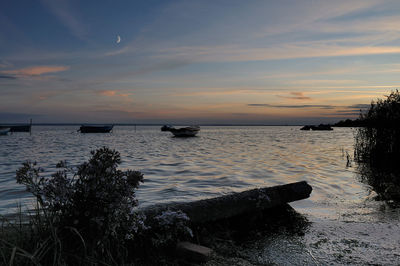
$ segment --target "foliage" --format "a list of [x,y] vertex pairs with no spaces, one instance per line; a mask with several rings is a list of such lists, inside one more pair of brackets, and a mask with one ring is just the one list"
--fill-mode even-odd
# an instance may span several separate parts
[[[381,184],[400,184],[400,166],[397,159],[400,158],[400,92],[397,90],[392,92],[385,100],[380,99],[376,103],[372,102],[368,112],[359,116],[365,126],[357,129],[355,136],[355,159],[361,163],[364,175],[371,185],[377,188],[378,192],[384,190],[388,187]],[[370,175],[377,172],[381,173],[378,179],[376,174]]]
[[[27,190],[35,196],[37,205],[34,212],[25,221],[21,210],[18,219],[19,223],[3,221],[0,233],[0,263],[8,264],[61,265],[76,264],[87,265],[137,263],[153,250],[162,250],[172,246],[180,239],[192,236],[192,232],[188,226],[189,218],[182,212],[167,211],[146,220],[144,215],[136,209],[138,203],[135,196],[135,191],[143,180],[143,176],[140,172],[131,170],[123,171],[116,169],[121,162],[120,154],[116,151],[105,147],[91,152],[92,157],[88,161],[75,168],[69,167],[66,162],[62,161],[57,164],[58,171],[47,178],[43,176],[43,169],[37,166],[36,162],[25,162],[16,174],[16,179],[19,184],[25,185]],[[152,260],[160,259],[152,254]]]
[[154,217],[154,222],[152,225],[152,244],[156,247],[162,247],[171,246],[177,239],[181,239],[187,237],[192,237],[193,233],[188,225],[189,219],[187,215],[181,211],[166,210],[160,214]]
[[356,158],[360,161],[366,162],[376,167],[381,167],[397,169],[397,158],[400,158],[400,93],[398,91],[390,93],[386,100],[378,100],[376,103],[372,102],[370,108],[366,114],[361,114],[360,118],[364,121],[366,126],[358,129],[356,135],[356,141],[355,146]]
[[[99,257],[110,263],[117,263],[120,258],[126,257],[125,246],[126,242],[132,240],[139,231],[145,229],[144,218],[134,211],[137,204],[134,191],[143,180],[143,176],[140,172],[131,170],[123,171],[116,169],[121,162],[120,154],[116,151],[104,147],[91,152],[92,157],[89,161],[82,164],[75,170],[63,162],[57,164],[58,171],[49,178],[45,178],[40,174],[44,171],[34,163],[27,161],[16,173],[17,182],[26,186],[26,189],[34,195],[37,201],[36,213],[30,221],[32,231],[29,236],[35,238],[38,243],[50,243],[42,254],[47,260],[52,256],[58,257],[55,261],[59,264],[63,255],[63,261],[73,261],[73,257],[77,255],[84,257]],[[42,257],[34,258],[39,262]],[[48,260],[45,264],[49,264]]]

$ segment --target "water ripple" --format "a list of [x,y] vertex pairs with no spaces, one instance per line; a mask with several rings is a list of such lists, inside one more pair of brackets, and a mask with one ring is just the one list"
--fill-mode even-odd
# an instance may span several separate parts
[[66,160],[70,165],[77,166],[90,157],[90,151],[105,146],[118,150],[122,156],[121,170],[134,169],[144,172],[145,182],[137,192],[138,197],[142,205],[162,202],[199,199],[257,187],[268,186],[303,180],[308,181],[314,188],[311,200],[315,202],[322,202],[334,194],[351,195],[365,190],[363,185],[355,182],[353,171],[345,168],[346,160],[342,155],[342,148],[352,154],[353,134],[350,129],[336,129],[331,132],[303,132],[297,127],[203,127],[197,138],[173,138],[170,133],[160,131],[158,127],[115,127],[112,134],[81,134],[76,132],[76,127],[70,126],[58,127],[34,126],[32,135],[24,133],[14,134],[0,138],[0,213],[8,212],[17,201],[28,202],[32,198],[25,192],[23,187],[15,183],[15,172],[25,160],[37,161],[39,165],[46,169],[48,175],[55,170],[54,166],[60,160]]

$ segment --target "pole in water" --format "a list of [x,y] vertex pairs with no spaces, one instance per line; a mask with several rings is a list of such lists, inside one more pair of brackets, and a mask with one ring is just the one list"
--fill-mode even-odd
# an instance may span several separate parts
[[32,121],[32,117],[30,120],[30,123],[29,132],[31,136]]
[[134,126],[135,131],[136,133],[136,123]]

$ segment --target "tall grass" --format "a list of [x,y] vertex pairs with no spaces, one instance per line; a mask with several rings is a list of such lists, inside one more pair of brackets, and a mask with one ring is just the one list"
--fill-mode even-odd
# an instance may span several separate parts
[[363,123],[364,127],[357,128],[355,136],[355,158],[360,164],[363,175],[371,185],[375,187],[378,192],[386,190],[389,185],[400,185],[400,165],[399,161],[400,155],[400,92],[397,90],[392,92],[383,100],[381,99],[376,102],[372,102],[368,111],[364,114],[360,114],[360,119]]

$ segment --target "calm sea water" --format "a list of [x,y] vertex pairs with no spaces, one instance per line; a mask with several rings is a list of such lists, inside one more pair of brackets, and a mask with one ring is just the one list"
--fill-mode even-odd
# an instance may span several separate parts
[[[334,259],[338,263],[373,263],[378,259],[377,264],[395,264],[400,262],[399,210],[388,207],[385,203],[374,200],[375,195],[370,187],[360,182],[355,165],[347,166],[346,151],[352,156],[354,139],[352,129],[340,128],[327,132],[322,131],[310,132],[300,131],[298,127],[202,127],[198,136],[193,138],[175,138],[168,132],[161,132],[159,127],[144,126],[135,128],[126,126],[115,127],[112,134],[81,134],[76,132],[78,126],[33,126],[31,135],[22,132],[0,137],[0,214],[14,212],[18,202],[25,206],[30,206],[31,199],[22,186],[15,184],[15,172],[25,160],[34,160],[50,174],[55,171],[54,165],[61,160],[65,160],[71,165],[77,165],[90,158],[90,151],[106,145],[121,152],[122,162],[120,169],[133,169],[141,171],[146,179],[137,192],[141,206],[157,203],[176,201],[190,201],[258,187],[270,186],[305,180],[314,188],[309,199],[290,204],[297,210],[313,222],[309,233],[300,239],[277,236],[275,240],[267,239],[254,253],[258,256],[249,256],[249,260],[255,263],[269,263],[288,264],[287,249],[295,256],[291,262],[317,264]],[[373,256],[366,254],[373,251]]]

